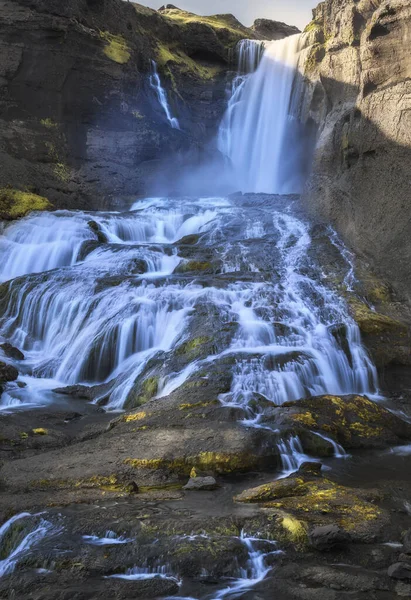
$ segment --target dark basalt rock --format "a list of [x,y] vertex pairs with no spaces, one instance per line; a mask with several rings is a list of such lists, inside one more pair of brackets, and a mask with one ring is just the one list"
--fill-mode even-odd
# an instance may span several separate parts
[[388,576],[394,579],[403,580],[411,580],[411,564],[403,562],[399,562],[394,564],[389,567],[388,572]]
[[344,531],[342,531],[338,525],[327,525],[329,526],[318,527],[314,528],[309,534],[309,542],[312,547],[317,550],[323,552],[339,547],[344,546],[350,541],[350,536]]
[[17,369],[11,365],[7,364],[3,362],[0,362],[0,384],[3,383],[11,382],[17,380],[19,374]]
[[218,488],[218,485],[216,481],[213,477],[196,477],[194,478],[190,478],[189,482],[183,487],[184,490],[189,491],[212,491]]
[[6,356],[13,359],[18,360],[24,360],[24,355],[19,349],[14,347],[10,343],[6,342],[7,343],[0,344],[0,347],[3,351],[5,355]]

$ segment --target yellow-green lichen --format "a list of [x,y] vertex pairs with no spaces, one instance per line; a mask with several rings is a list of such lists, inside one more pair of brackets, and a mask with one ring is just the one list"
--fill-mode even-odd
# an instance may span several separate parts
[[48,430],[44,428],[35,428],[37,429],[33,429],[32,432],[35,435],[40,436],[44,436],[48,435]]
[[43,126],[49,129],[54,129],[58,127],[57,123],[55,122],[50,118],[45,118],[44,120],[43,118],[40,122]]
[[11,220],[20,218],[33,211],[42,211],[49,210],[53,208],[52,204],[45,198],[36,194],[11,188],[0,188],[0,219]]
[[189,475],[193,467],[206,471],[211,471],[217,473],[231,473],[245,471],[255,468],[258,463],[258,458],[249,454],[244,453],[240,454],[227,454],[215,452],[203,452],[197,455],[177,458],[173,459],[159,458],[146,459],[134,458],[127,458],[123,463],[136,469],[155,470],[164,469],[179,474]]
[[128,44],[124,37],[120,35],[116,35],[109,33],[111,32],[100,32],[100,36],[106,43],[103,50],[104,54],[111,60],[119,64],[125,64],[130,60],[131,54]]
[[70,180],[71,176],[71,172],[68,166],[61,162],[58,162],[54,167],[53,171],[57,178],[66,183]]
[[145,412],[139,412],[137,413],[132,414],[128,415],[125,415],[122,419],[125,423],[135,422],[143,420],[147,417],[147,413]]
[[195,352],[204,345],[210,342],[210,338],[206,336],[201,336],[190,340],[182,344],[177,348],[176,353],[180,355],[193,354],[191,353]]

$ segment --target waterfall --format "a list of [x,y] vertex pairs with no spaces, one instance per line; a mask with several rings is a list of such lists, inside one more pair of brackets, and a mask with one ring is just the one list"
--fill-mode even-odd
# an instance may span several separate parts
[[152,61],[153,74],[150,77],[150,85],[155,91],[159,102],[164,111],[165,114],[170,125],[173,129],[180,129],[180,127],[178,119],[172,116],[171,110],[168,101],[167,94],[161,83],[161,80],[158,71],[157,65],[155,61]]
[[263,43],[265,50],[260,63],[256,57],[263,48],[255,43],[248,45],[244,43],[240,48],[240,62],[239,69],[249,68],[259,62],[259,66],[254,74],[242,78],[240,71],[233,87],[233,94],[220,127],[218,138],[218,148],[230,160],[232,171],[232,178],[236,188],[244,192],[271,193],[279,194],[300,193],[305,175],[307,155],[305,135],[297,117],[298,99],[293,98],[293,90],[297,92],[300,88],[298,68],[301,35],[294,35],[279,41]]

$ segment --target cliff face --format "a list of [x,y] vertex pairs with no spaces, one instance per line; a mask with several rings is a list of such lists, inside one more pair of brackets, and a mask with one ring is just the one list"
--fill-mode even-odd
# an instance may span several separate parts
[[[115,205],[117,198],[144,192],[162,159],[189,154],[193,159],[204,150],[206,142],[214,132],[224,110],[227,73],[230,69],[233,48],[241,38],[255,36],[229,15],[204,19],[176,10],[159,12],[120,0],[0,0],[0,191],[10,187],[44,196],[57,207],[84,208],[103,208]],[[156,60],[162,81],[167,90],[172,111],[180,121],[181,131],[171,128],[149,82],[152,60]]]
[[[240,39],[257,37],[257,32],[244,27],[231,15],[200,17],[167,5],[158,12],[133,3],[118,0],[0,0],[0,199],[0,213],[7,216],[10,204],[17,196],[16,190],[35,195],[59,208],[103,209],[122,205],[129,197],[155,190],[155,182],[163,183],[183,167],[201,162],[210,152],[209,146],[226,106],[226,87],[234,69],[234,48]],[[173,114],[179,121],[181,130],[171,128],[156,95],[149,82],[153,59],[156,63]],[[161,177],[163,161],[167,163],[168,171]],[[283,37],[292,33],[283,27],[280,33]]]
[[395,285],[409,296],[411,288],[411,61],[409,49],[411,34],[411,6],[408,0],[326,0],[314,12],[314,19],[307,29],[306,46],[305,75],[309,81],[304,109],[306,118],[314,120],[319,127],[319,137],[314,158],[313,171],[306,194],[306,202],[315,213],[332,222],[354,248],[373,262]]

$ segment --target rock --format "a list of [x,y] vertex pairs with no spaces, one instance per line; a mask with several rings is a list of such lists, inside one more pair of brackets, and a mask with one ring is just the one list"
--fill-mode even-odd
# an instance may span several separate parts
[[286,37],[300,33],[300,30],[296,27],[288,25],[284,23],[268,19],[256,19],[254,23],[251,29],[252,29],[259,39],[274,40],[278,40],[286,38]]
[[24,360],[24,355],[19,349],[14,347],[9,343],[8,342],[6,343],[0,344],[0,348],[2,349],[6,357],[12,358],[16,360]]
[[309,534],[309,544],[315,549],[322,552],[346,545],[350,540],[350,536],[337,525],[334,524],[321,527],[315,527]]
[[318,462],[304,462],[300,467],[298,471],[298,474],[304,475],[305,474],[309,475],[308,474],[317,476],[321,476],[322,464]]
[[288,402],[275,410],[273,422],[275,426],[288,431],[293,435],[299,435],[305,452],[313,456],[326,456],[333,455],[334,451],[331,444],[312,432],[318,432],[327,438],[331,438],[345,449],[358,448],[375,448],[398,444],[403,441],[411,439],[411,425],[389,411],[381,404],[372,401],[366,397],[353,395],[342,397],[328,395],[303,400],[296,402]]
[[411,91],[411,66],[410,55],[402,41],[411,35],[411,16],[408,0],[397,0],[393,3],[349,0],[343,3],[338,0],[325,0],[313,11],[314,19],[306,29],[307,55],[305,74],[312,82],[306,89],[305,98],[309,97],[306,114],[307,119],[315,120],[319,128],[319,136],[314,155],[313,169],[306,191],[305,201],[312,212],[331,222],[357,252],[366,256],[409,299],[411,286],[411,240],[409,233],[411,206],[402,200],[410,195],[409,167],[411,150],[408,119],[402,121],[402,114],[409,109],[408,98]]
[[411,564],[409,563],[399,562],[392,565],[388,568],[388,576],[394,579],[403,580],[411,580]]
[[396,595],[402,598],[407,598],[407,599],[411,598],[411,585],[406,584],[401,582],[399,582],[395,588]]
[[298,473],[286,478],[267,483],[257,487],[246,490],[234,498],[235,502],[252,504],[257,503],[265,507],[283,512],[296,521],[305,529],[310,525],[314,527],[320,525],[337,527],[341,534],[354,540],[368,541],[372,540],[382,523],[388,522],[388,514],[376,506],[374,502],[378,497],[373,491],[369,490],[354,489],[340,485],[328,479],[319,477],[317,473]]
[[405,534],[403,538],[403,552],[406,554],[411,554],[411,529],[405,533]]
[[17,380],[19,374],[17,369],[13,366],[3,362],[0,362],[0,384],[3,383],[11,382]]
[[217,489],[218,485],[216,481],[213,477],[196,477],[194,478],[190,478],[189,482],[183,487],[184,490],[189,491],[211,491]]
[[[137,193],[146,193],[147,188],[158,179],[158,170],[164,174],[163,181],[177,188],[176,176],[182,171],[180,156],[184,155],[190,171],[207,156],[217,160],[219,155],[207,149],[226,108],[225,86],[227,73],[232,73],[231,58],[232,50],[240,39],[257,37],[252,30],[245,27],[231,15],[199,16],[165,5],[161,11],[152,10],[138,4],[119,0],[69,0],[59,5],[53,0],[37,2],[23,0],[18,3],[9,2],[0,15],[0,45],[8,49],[0,57],[0,86],[2,90],[2,115],[12,115],[0,119],[0,138],[9,141],[0,148],[0,213],[7,219],[21,216],[31,209],[67,208],[87,210],[125,207]],[[158,62],[159,73],[173,111],[178,117],[186,134],[168,127],[165,115],[147,83],[154,59]],[[35,83],[40,81],[49,81],[46,106],[43,100],[44,89]],[[72,118],[62,119],[67,106]],[[95,231],[101,242],[106,241],[101,232]],[[77,61],[81,68],[73,70],[73,61]],[[84,62],[85,53],[93,59]],[[94,119],[82,118],[92,113]],[[59,52],[50,52],[50,46]]]

